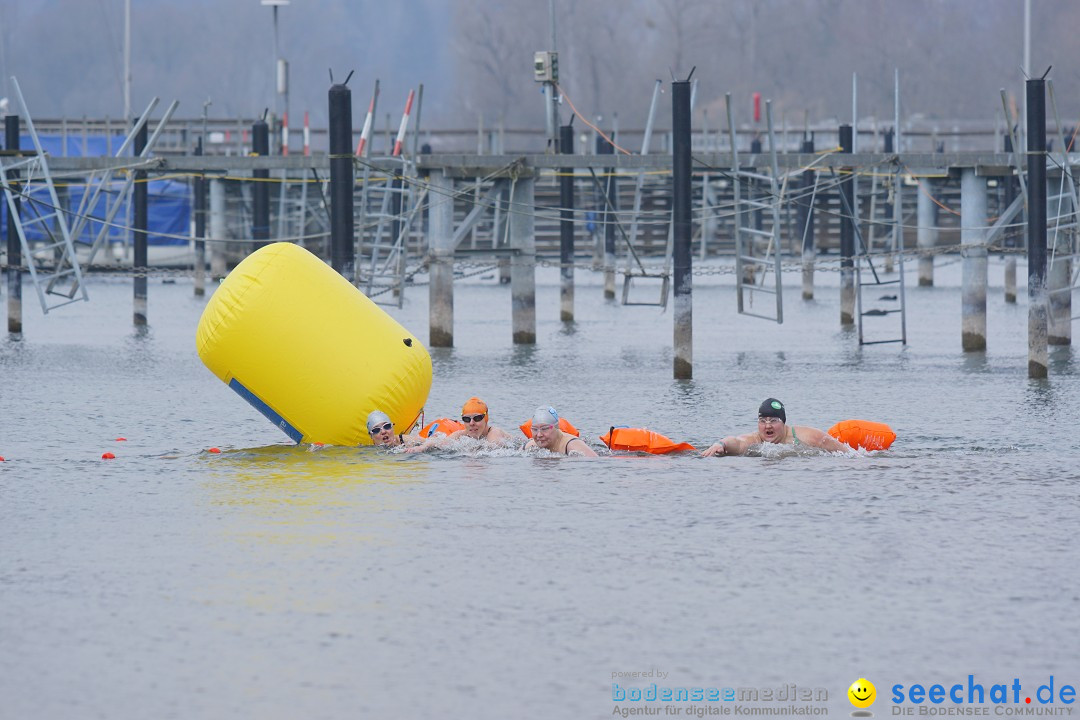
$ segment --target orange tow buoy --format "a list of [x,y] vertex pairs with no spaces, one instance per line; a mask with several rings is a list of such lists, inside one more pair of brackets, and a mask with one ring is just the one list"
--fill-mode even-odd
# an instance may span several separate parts
[[420,437],[427,438],[434,434],[449,435],[459,430],[464,430],[465,426],[461,422],[448,418],[438,418],[422,428],[419,433]]
[[676,443],[665,435],[643,428],[611,427],[608,434],[601,436],[601,440],[612,450],[624,450],[657,454],[665,454],[678,451],[694,451],[695,447],[687,443]]
[[896,438],[896,433],[885,423],[856,419],[849,419],[837,423],[828,430],[828,434],[839,441],[846,444],[855,449],[876,450],[883,450],[888,449]]

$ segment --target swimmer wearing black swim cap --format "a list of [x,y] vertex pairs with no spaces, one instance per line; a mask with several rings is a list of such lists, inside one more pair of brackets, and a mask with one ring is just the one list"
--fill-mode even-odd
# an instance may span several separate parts
[[757,431],[737,436],[727,436],[704,451],[701,457],[708,457],[730,455],[744,455],[752,448],[767,443],[777,444],[804,445],[832,452],[841,452],[851,450],[848,446],[842,444],[822,430],[806,426],[789,426],[786,421],[786,409],[783,403],[774,398],[767,398],[759,407]]

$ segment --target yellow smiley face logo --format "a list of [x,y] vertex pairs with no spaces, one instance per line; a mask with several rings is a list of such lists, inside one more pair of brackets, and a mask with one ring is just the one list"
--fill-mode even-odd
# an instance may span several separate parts
[[874,685],[864,678],[860,678],[849,687],[848,692],[849,701],[857,708],[866,708],[873,704],[876,698],[876,689]]

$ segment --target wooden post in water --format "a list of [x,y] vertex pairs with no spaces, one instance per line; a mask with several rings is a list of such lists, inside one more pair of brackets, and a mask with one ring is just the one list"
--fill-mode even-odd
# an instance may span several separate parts
[[1047,224],[1045,79],[1039,78],[1026,80],[1026,92],[1028,196],[1028,296],[1029,300],[1028,329],[1029,354],[1028,371],[1029,378],[1046,378],[1048,374],[1048,318],[1046,278]]
[[974,168],[963,168],[961,172],[961,220],[962,272],[962,347],[964,351],[981,351],[986,349],[986,302],[988,263],[985,241],[987,230],[987,185],[985,177],[978,177]]
[[[199,174],[194,177],[193,188],[194,236],[194,259],[193,264],[194,286],[194,296],[205,296],[206,255],[205,250],[207,200],[206,195],[206,181],[204,175]],[[203,156],[203,138],[200,136],[195,151],[195,156]]]
[[334,83],[328,91],[329,147],[331,219],[331,267],[349,280],[353,282],[355,265],[354,216],[353,210],[355,181],[353,161],[351,91],[347,86],[348,76],[345,83]]
[[516,251],[510,258],[512,313],[513,344],[536,344],[535,270],[536,266],[535,231],[535,182],[531,174],[526,177],[519,177],[512,183],[509,214],[511,248]]
[[688,80],[672,82],[673,115],[672,133],[673,191],[672,213],[673,233],[673,294],[674,310],[673,315],[674,379],[689,379],[693,378],[692,307],[692,206],[691,111],[690,106],[691,84]]
[[[801,197],[797,204],[796,229],[802,239],[802,298],[807,301],[814,298],[814,274],[816,259],[816,253],[814,233],[814,204],[816,197],[812,201],[816,180],[816,171],[807,169],[803,172],[800,193]],[[808,138],[803,140],[801,150],[803,154],[814,154],[814,140],[812,135]]]
[[919,184],[917,199],[917,250],[920,254],[918,264],[918,286],[934,286],[934,260],[933,255],[928,253],[937,245],[938,231],[937,224],[938,208],[933,196],[935,184],[931,179],[923,179]]
[[211,279],[216,281],[225,277],[227,273],[227,264],[225,254],[225,240],[228,236],[226,213],[225,180],[216,177],[209,180],[209,202],[210,207],[209,228],[209,234],[212,241],[211,249],[210,270]]
[[[147,245],[148,211],[148,190],[147,175],[145,171],[139,170],[134,173],[133,206],[133,239],[134,243],[133,264],[135,272],[133,280],[133,321],[135,326],[146,326],[148,321],[147,282],[148,250]],[[136,134],[133,149],[134,154],[137,158],[144,150],[148,137],[147,126],[145,122]]]
[[[838,190],[846,200],[846,206],[851,212],[844,210],[845,204],[841,202],[840,235],[840,254],[841,258],[840,281],[840,326],[853,326],[855,322],[856,295],[854,266],[855,244],[855,228],[857,208],[855,201],[853,170],[846,167],[842,172]],[[845,124],[839,127],[840,153],[851,153],[853,146],[853,127]]]
[[[605,181],[603,185],[606,198],[604,202],[604,211],[600,216],[603,222],[604,245],[603,258],[604,280],[604,299],[615,299],[615,278],[616,228],[618,204],[618,188],[614,168],[604,168]],[[597,135],[597,155],[614,155],[614,146],[604,138]]]
[[[574,192],[574,173],[572,169],[562,168],[560,175],[560,255],[561,277],[560,302],[560,317],[563,322],[574,322],[574,207],[575,203]],[[560,126],[560,153],[567,155],[573,154],[573,132],[572,125]]]
[[455,249],[453,245],[454,229],[454,181],[447,167],[432,171],[429,210],[429,251],[430,255],[429,270],[429,346],[434,347],[453,347],[453,261]]
[[[22,262],[21,253],[21,245],[16,224],[11,205],[7,206],[7,249],[8,321],[8,333],[22,333],[21,273],[20,266]],[[5,150],[16,151],[20,149],[20,123],[18,115],[10,114],[5,117]],[[20,202],[18,198],[15,180],[20,174],[18,170],[13,170],[8,173],[12,186],[10,190],[16,214],[20,212]]]

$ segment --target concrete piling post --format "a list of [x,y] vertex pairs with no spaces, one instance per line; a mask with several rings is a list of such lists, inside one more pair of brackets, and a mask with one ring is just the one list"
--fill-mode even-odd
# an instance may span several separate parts
[[962,347],[964,351],[981,351],[986,349],[986,303],[988,260],[985,240],[987,229],[987,183],[984,177],[977,176],[974,168],[963,168],[961,176],[961,225],[962,267]]
[[673,285],[674,307],[673,317],[674,379],[689,379],[693,378],[692,307],[692,203],[691,111],[690,106],[691,84],[688,80],[672,83],[673,119],[672,145],[673,165],[673,200],[672,211],[673,233]]
[[210,259],[210,271],[211,279],[216,281],[225,277],[227,273],[227,266],[225,254],[225,240],[227,236],[226,199],[224,180],[220,178],[212,178],[209,182],[209,203],[210,207],[209,226],[209,233],[212,240]]
[[[135,271],[133,282],[133,321],[135,326],[145,326],[148,322],[147,281],[146,269],[148,265],[147,234],[148,224],[148,190],[147,175],[145,171],[139,170],[134,173],[133,206],[133,264]],[[146,146],[148,136],[146,122],[136,134],[133,149],[135,157],[139,156]]]
[[[796,228],[800,235],[802,246],[802,298],[807,301],[814,298],[814,272],[816,260],[816,252],[814,232],[814,210],[812,197],[815,185],[815,171],[807,170],[803,172],[800,192],[801,196],[797,206],[797,215]],[[812,136],[802,142],[801,150],[803,154],[814,154],[814,141]]]
[[[560,317],[563,322],[574,322],[574,171],[565,167],[560,174],[560,255],[561,277],[560,302]],[[573,154],[573,130],[571,125],[560,126],[560,153],[566,155]]]
[[[7,251],[8,319],[8,333],[22,333],[21,271],[20,267],[22,262],[21,245],[14,216],[9,205],[7,219]],[[16,151],[20,149],[20,120],[18,115],[10,114],[5,117],[5,150]],[[13,170],[8,173],[13,186],[11,190],[16,213],[20,212],[20,205],[14,180],[19,177],[19,171]]]
[[335,83],[329,89],[328,98],[330,186],[331,252],[331,267],[351,282],[355,275],[355,246],[353,205],[355,180],[353,160],[351,90],[347,87],[348,77],[344,83]]
[[[206,178],[200,173],[193,178],[193,190],[194,236],[194,259],[193,263],[194,291],[194,296],[205,296],[206,255],[205,250],[207,200],[206,195]],[[203,156],[203,140],[201,136],[195,149],[195,156]]]
[[[252,191],[252,237],[254,241],[252,247],[253,251],[265,246],[270,236],[270,218],[269,183],[270,171],[266,169],[256,169],[251,172],[254,179]],[[252,150],[255,155],[262,156],[270,156],[269,133],[269,126],[265,120],[259,119],[252,125]]]
[[1029,303],[1028,326],[1028,376],[1034,380],[1048,377],[1048,309],[1046,279],[1047,253],[1047,219],[1045,79],[1039,78],[1026,81],[1028,201],[1028,293]]
[[1048,344],[1053,345],[1071,345],[1072,309],[1072,260],[1069,234],[1064,232],[1056,232],[1054,238],[1053,260],[1049,265],[1047,273],[1048,299]]
[[[1015,303],[1017,298],[1016,284],[1017,270],[1016,254],[1008,253],[1005,258],[1004,283],[1004,299],[1006,303]],[[1004,190],[1003,207],[1008,207],[1019,193],[1018,180],[1010,175],[1002,179]],[[1011,134],[1007,131],[1004,135],[1004,152],[1013,153],[1013,146]],[[1013,247],[1010,237],[1005,240],[1006,247]]]
[[[890,227],[894,224],[896,208],[894,201],[895,193],[895,188],[889,194],[884,204],[885,226]],[[886,155],[894,153],[894,145],[895,129],[889,128],[883,134],[883,151]],[[884,262],[884,273],[891,274],[894,270],[894,263],[895,259],[892,253],[895,253],[896,247],[891,247],[891,253],[886,255]],[[896,178],[890,176],[886,176],[887,183]]]
[[[854,184],[852,171],[849,167],[842,174],[838,190],[846,199],[846,207],[850,209],[850,217],[848,212],[842,212],[840,220],[840,254],[841,258],[840,281],[840,326],[850,326],[855,324],[856,291],[854,266],[855,244],[855,223],[857,219],[854,215],[858,210],[855,203]],[[845,124],[840,126],[839,131],[841,153],[851,153],[853,148],[853,127]],[[841,207],[845,206],[842,202]]]
[[535,182],[532,176],[518,178],[512,184],[510,203],[510,234],[511,248],[515,251],[511,258],[512,335],[514,344],[536,344],[535,270],[536,266],[535,225]]
[[919,253],[918,270],[918,285],[928,287],[934,285],[934,260],[933,255],[928,253],[937,245],[938,233],[937,223],[938,217],[938,207],[934,200],[935,183],[928,179],[923,179],[917,195],[917,249]]
[[[603,235],[604,245],[603,258],[604,280],[604,299],[615,299],[615,276],[616,228],[618,205],[618,188],[614,168],[604,168],[604,176],[607,181],[603,184],[605,193],[604,211],[601,216],[603,220]],[[614,146],[603,137],[597,136],[597,155],[614,155]]]
[[453,204],[454,190],[454,180],[447,169],[432,171],[429,213],[429,251],[430,255],[429,272],[430,277],[429,294],[429,343],[431,347],[453,347],[453,264],[454,208]]

